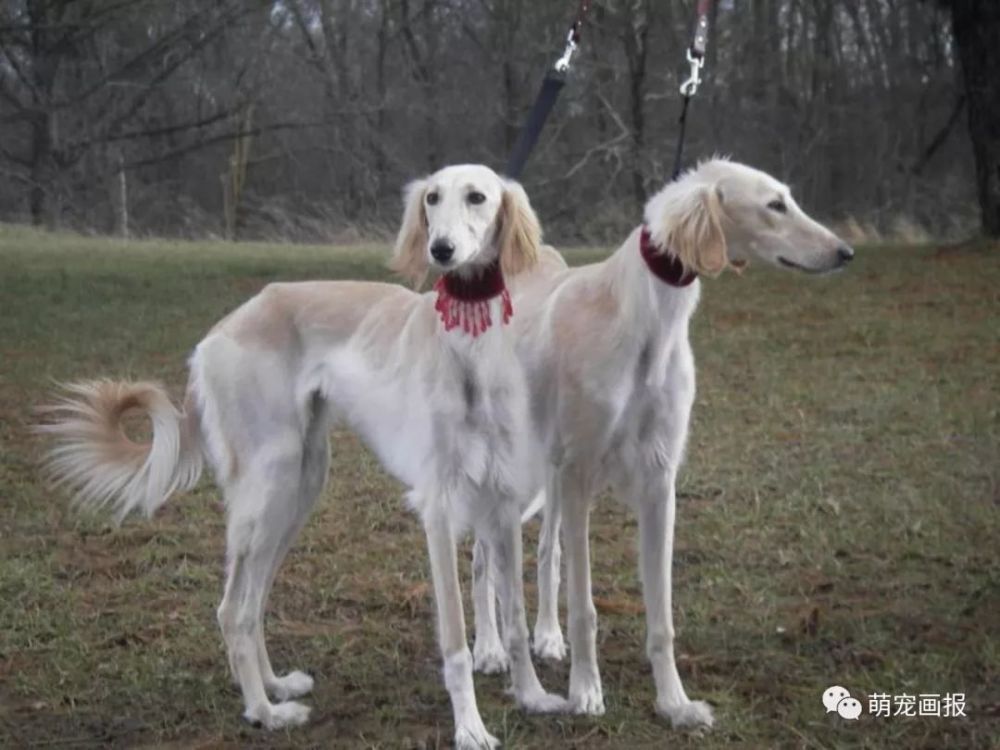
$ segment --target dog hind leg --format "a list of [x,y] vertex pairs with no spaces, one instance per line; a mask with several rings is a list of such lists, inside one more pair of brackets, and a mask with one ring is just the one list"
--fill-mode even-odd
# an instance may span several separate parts
[[295,508],[295,516],[282,540],[280,549],[273,559],[266,589],[258,616],[259,622],[256,633],[258,655],[262,676],[266,691],[278,701],[284,701],[308,694],[312,690],[314,683],[313,677],[302,671],[294,670],[279,678],[275,673],[269,658],[265,640],[264,621],[266,603],[277,572],[291,546],[302,530],[318,498],[322,494],[328,476],[330,461],[327,421],[320,414],[313,417],[304,447],[301,480]]
[[473,652],[475,671],[487,674],[502,673],[508,669],[508,656],[502,642],[497,620],[495,580],[495,567],[489,547],[483,539],[477,536],[473,550],[472,580],[475,633]]
[[310,708],[291,701],[272,705],[267,696],[262,671],[258,644],[262,638],[260,614],[265,606],[272,571],[277,567],[286,540],[298,515],[292,504],[300,491],[302,466],[301,438],[292,430],[281,436],[272,436],[261,451],[244,465],[252,467],[239,477],[234,477],[226,489],[228,513],[227,530],[227,572],[229,577],[218,615],[230,663],[243,695],[246,719],[271,729],[300,725],[307,720]]
[[505,643],[510,660],[510,673],[514,695],[519,705],[531,712],[548,713],[568,710],[570,704],[562,697],[545,691],[538,678],[531,660],[529,644],[529,633],[524,605],[522,530],[519,516],[515,513],[507,514],[502,512],[492,525],[492,538],[489,545],[497,573],[497,582],[504,626]]
[[537,575],[538,581],[538,610],[534,631],[533,652],[541,658],[561,660],[566,656],[566,645],[559,625],[558,598],[561,571],[560,567],[561,559],[560,534],[561,519],[559,499],[561,493],[559,487],[560,475],[558,471],[550,469],[538,549]]

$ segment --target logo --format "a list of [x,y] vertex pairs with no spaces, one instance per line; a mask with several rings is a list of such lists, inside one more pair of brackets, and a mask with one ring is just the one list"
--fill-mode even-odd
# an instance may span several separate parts
[[846,720],[857,720],[863,711],[861,702],[851,696],[848,690],[840,686],[831,686],[823,693],[822,701],[827,713],[835,712],[842,718]]
[[[868,712],[873,718],[886,717],[929,717],[952,718],[967,717],[965,693],[924,693],[917,695],[906,694],[892,695],[886,693],[874,692],[868,698]],[[857,720],[865,711],[861,701],[852,697],[847,689],[837,684],[826,689],[822,695],[822,702],[827,713],[835,713],[843,719],[848,721]]]

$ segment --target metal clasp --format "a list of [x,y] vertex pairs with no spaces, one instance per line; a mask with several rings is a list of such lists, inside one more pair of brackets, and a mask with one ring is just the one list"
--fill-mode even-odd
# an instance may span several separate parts
[[691,97],[695,95],[701,82],[701,70],[704,66],[704,57],[700,55],[695,55],[690,47],[687,52],[687,59],[690,65],[690,74],[688,79],[681,84],[680,89],[680,93],[686,97]]
[[569,69],[572,57],[578,46],[575,39],[576,35],[576,28],[574,27],[568,33],[566,46],[563,54],[555,63],[554,68],[557,72],[564,73]]

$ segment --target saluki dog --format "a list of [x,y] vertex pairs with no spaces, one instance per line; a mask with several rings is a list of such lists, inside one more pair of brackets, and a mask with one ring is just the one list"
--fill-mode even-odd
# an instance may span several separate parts
[[[656,710],[678,727],[710,726],[714,720],[708,703],[688,700],[675,664],[671,577],[675,512],[675,481],[682,461],[695,389],[695,369],[687,330],[699,298],[699,275],[716,276],[729,266],[740,268],[752,259],[813,274],[837,270],[853,257],[853,250],[799,209],[786,186],[757,170],[720,158],[704,163],[665,187],[645,205],[644,222],[606,262],[572,269],[551,248],[545,248],[538,268],[511,283],[518,316],[514,326],[518,351],[532,388],[533,426],[546,447],[549,464],[544,489],[544,520],[540,539],[538,585],[540,601],[532,648],[542,657],[562,659],[566,649],[558,621],[558,599],[561,521],[566,554],[569,646],[571,658],[569,699],[574,712],[599,715],[605,710],[596,652],[596,612],[592,601],[588,530],[590,504],[597,493],[610,485],[620,499],[637,514],[640,540],[640,571],[647,621],[647,651],[656,684]],[[490,607],[493,598],[490,575],[475,577],[477,669],[503,669],[506,659]],[[477,568],[490,571],[490,545],[482,540],[476,545]]]
[[[485,728],[476,703],[456,559],[456,536],[469,529],[490,545],[506,632],[513,694],[521,707],[539,713],[566,709],[566,700],[543,690],[532,665],[523,599],[520,513],[529,487],[545,469],[531,440],[527,385],[505,325],[513,312],[503,278],[535,264],[541,231],[522,187],[479,165],[449,167],[408,186],[403,221],[394,250],[395,269],[415,280],[434,267],[444,273],[433,291],[422,295],[395,284],[343,281],[272,284],[217,324],[193,352],[183,412],[174,407],[162,386],[102,380],[71,385],[41,429],[55,440],[47,465],[56,479],[75,488],[77,500],[90,507],[111,506],[119,521],[135,509],[150,515],[173,494],[194,486],[206,457],[224,494],[227,511],[227,578],[218,616],[232,672],[242,690],[246,719],[273,729],[304,723],[310,708],[292,699],[310,692],[314,680],[301,670],[277,677],[264,646],[263,617],[275,574],[324,487],[329,467],[329,431],[338,421],[356,429],[390,473],[409,486],[408,501],[422,519],[428,545],[446,686],[451,698],[458,748],[493,748],[499,743]],[[137,410],[148,415],[154,430],[150,444],[133,443],[121,428],[124,413]]]

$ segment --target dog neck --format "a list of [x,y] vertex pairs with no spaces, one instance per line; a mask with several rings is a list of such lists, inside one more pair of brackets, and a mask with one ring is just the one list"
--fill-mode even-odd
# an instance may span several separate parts
[[498,259],[485,267],[477,274],[466,276],[453,272],[443,275],[434,286],[437,296],[435,307],[447,332],[459,327],[475,338],[494,325],[489,302],[500,296],[501,301],[502,324],[508,323],[513,313],[510,295],[506,287]]
[[643,225],[640,236],[640,253],[649,271],[661,281],[670,286],[678,288],[689,286],[699,276],[696,272],[687,270],[676,255],[654,244],[648,227]]
[[[644,336],[659,337],[669,335],[686,325],[697,305],[700,294],[700,284],[696,274],[686,286],[675,286],[654,273],[641,248],[644,226],[640,225],[633,230],[627,239],[607,261],[601,274],[614,299],[615,335],[630,341],[644,340]],[[659,256],[652,263],[662,263]]]

